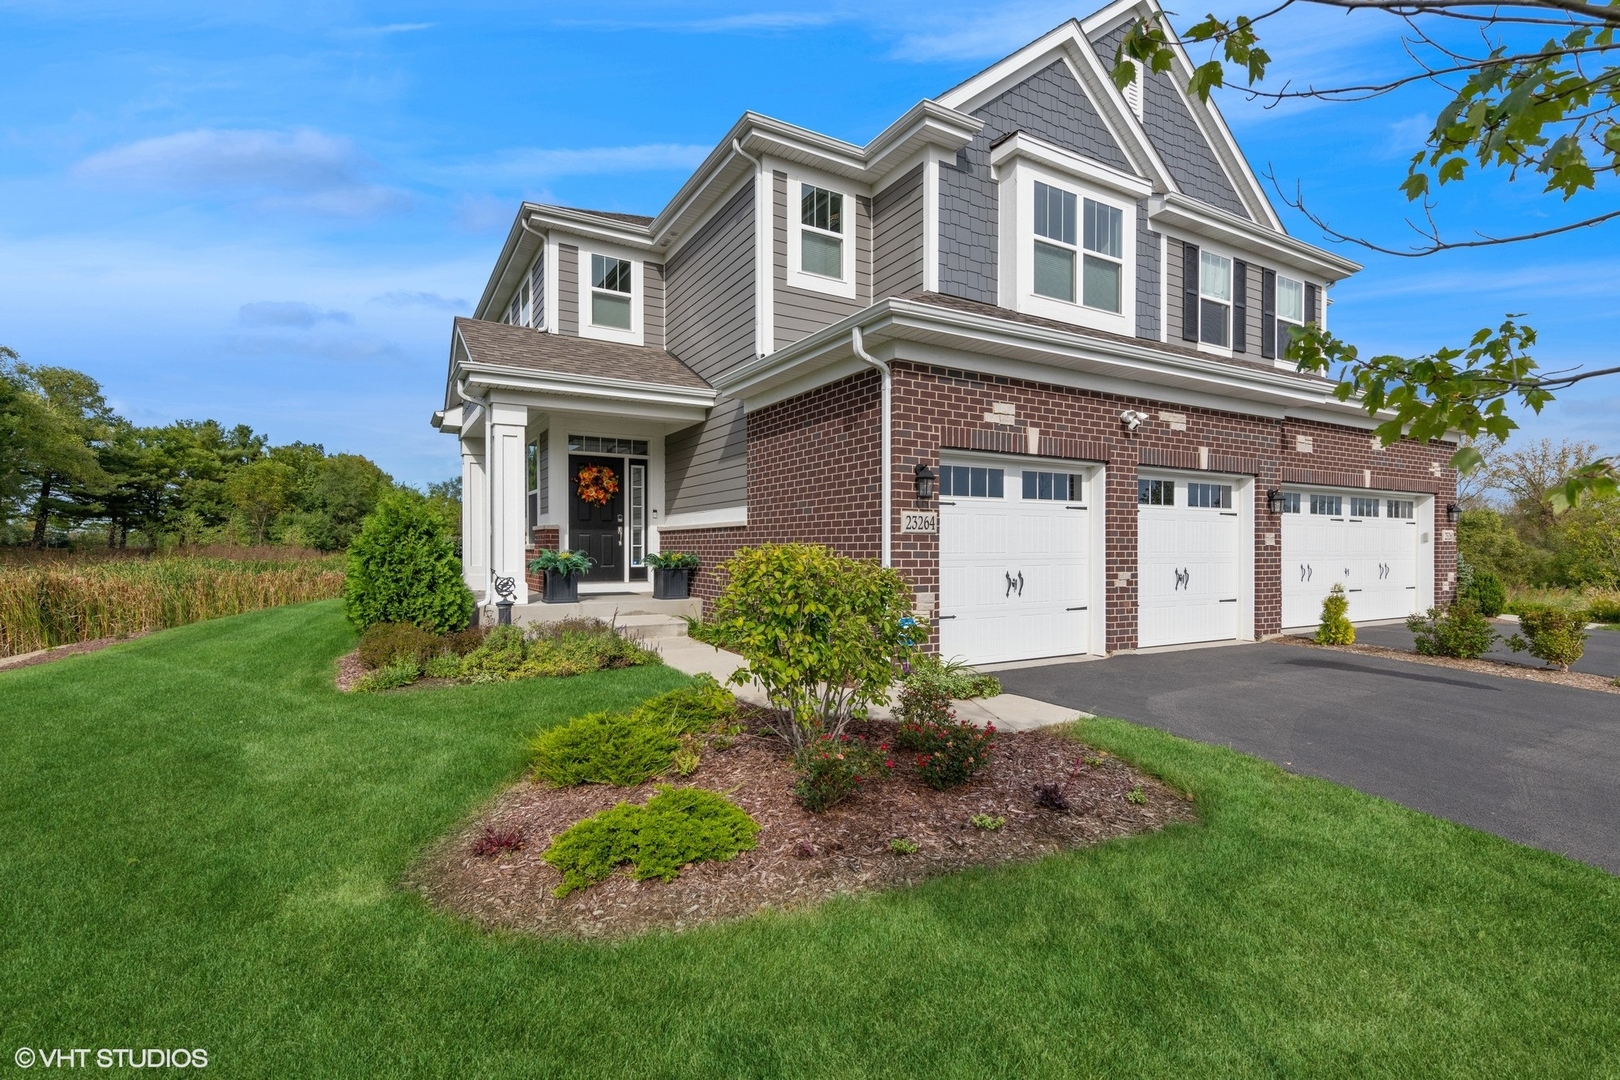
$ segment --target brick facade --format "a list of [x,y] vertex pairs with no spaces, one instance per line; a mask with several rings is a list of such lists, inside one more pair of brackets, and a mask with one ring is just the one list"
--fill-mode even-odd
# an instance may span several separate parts
[[539,526],[532,529],[530,543],[526,550],[524,562],[526,584],[531,592],[538,593],[543,592],[543,584],[542,575],[536,574],[528,570],[529,563],[535,558],[540,550],[557,550],[560,545],[560,529],[555,526]]
[[[1254,476],[1255,637],[1276,634],[1281,628],[1281,522],[1266,508],[1266,491],[1290,483],[1434,494],[1437,502],[1434,535],[1436,603],[1449,603],[1455,580],[1456,546],[1443,509],[1455,499],[1455,472],[1449,467],[1450,445],[1403,442],[1383,449],[1365,429],[1297,419],[1274,419],[993,376],[896,360],[893,371],[893,565],[909,578],[926,615],[938,610],[938,537],[900,533],[900,512],[915,507],[913,472],[919,461],[937,470],[942,447],[1105,463],[1106,651],[1136,648],[1137,597],[1136,480],[1139,468],[1154,467]],[[851,377],[751,413],[748,420],[748,523],[747,527],[663,531],[662,548],[695,552],[702,561],[693,594],[711,601],[720,587],[713,569],[740,546],[772,541],[823,542],[848,555],[872,559],[880,553],[880,381],[875,371]],[[1118,418],[1128,408],[1147,415],[1137,432],[1128,432]]]

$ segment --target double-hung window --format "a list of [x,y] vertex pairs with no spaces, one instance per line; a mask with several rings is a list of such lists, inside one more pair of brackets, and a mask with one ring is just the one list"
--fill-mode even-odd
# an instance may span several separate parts
[[1207,251],[1199,251],[1199,340],[1203,343],[1225,348],[1231,345],[1231,322],[1233,291],[1233,260]]
[[1303,282],[1279,275],[1276,279],[1277,354],[1282,356],[1290,341],[1290,327],[1303,325],[1305,321],[1305,288]]
[[632,329],[632,265],[630,261],[592,253],[591,259],[591,323],[596,326],[628,331]]
[[1118,313],[1122,307],[1123,253],[1123,214],[1121,209],[1038,182],[1034,182],[1034,229],[1033,290],[1036,294],[1072,303],[1076,301],[1076,271],[1079,267],[1079,302],[1088,307]]
[[530,290],[529,283],[526,278],[520,285],[509,306],[506,321],[509,325],[522,326],[530,326]]
[[845,229],[844,198],[842,194],[806,183],[801,185],[801,205],[800,268],[803,273],[843,280],[843,249]]

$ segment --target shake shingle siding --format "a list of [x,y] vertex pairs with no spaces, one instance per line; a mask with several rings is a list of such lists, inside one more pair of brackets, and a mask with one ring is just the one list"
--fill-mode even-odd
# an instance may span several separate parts
[[873,299],[877,300],[922,289],[924,285],[924,217],[923,166],[919,165],[876,196],[873,201]]
[[[755,356],[754,317],[755,223],[754,189],[752,183],[739,192],[667,260],[662,274],[667,316],[665,331],[666,349],[709,380]],[[746,425],[741,402],[722,398],[706,421],[666,436],[666,512],[687,513],[743,506],[746,500]]]
[[939,291],[987,303],[997,302],[997,191],[990,167],[990,146],[1004,135],[1019,130],[1114,167],[1131,172],[1131,166],[1064,61],[1057,61],[994,99],[973,113],[987,124],[975,139],[958,153],[955,164],[941,167]]
[[789,209],[798,206],[798,199],[789,199],[787,175],[777,171],[773,176],[774,204],[772,221],[774,278],[773,303],[775,318],[774,344],[777,349],[783,348],[867,306],[871,300],[871,269],[872,229],[870,199],[858,196],[853,199],[856,288],[856,297],[852,299],[791,287],[787,283]]
[[1136,333],[1140,337],[1159,341],[1162,324],[1161,301],[1161,235],[1149,230],[1146,199],[1137,203],[1136,276]]

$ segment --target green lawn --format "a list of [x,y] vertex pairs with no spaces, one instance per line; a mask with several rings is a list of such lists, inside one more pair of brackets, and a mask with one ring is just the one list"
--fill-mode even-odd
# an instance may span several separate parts
[[958,875],[925,886],[702,931],[601,946],[492,935],[434,913],[395,885],[418,852],[522,771],[525,735],[585,708],[621,706],[679,682],[667,669],[366,697],[341,697],[331,687],[331,663],[354,639],[330,602],[184,627],[81,658],[0,675],[0,1062],[16,1047],[202,1047],[225,1076],[1227,1076],[1591,1076],[1620,1074],[1620,878],[1230,753],[1117,722],[1095,721],[1082,734],[1196,793],[1205,824],[1015,868]]

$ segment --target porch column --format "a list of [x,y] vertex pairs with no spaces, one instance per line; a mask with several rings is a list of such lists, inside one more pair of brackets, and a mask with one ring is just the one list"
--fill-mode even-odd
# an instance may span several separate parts
[[488,587],[489,565],[488,554],[490,529],[487,475],[483,440],[464,437],[460,439],[462,463],[462,556],[465,583],[476,592],[482,592]]
[[525,447],[527,406],[491,402],[489,410],[486,445],[486,465],[489,477],[491,535],[489,583],[485,603],[492,604],[498,601],[495,584],[497,579],[510,578],[514,584],[513,600],[525,604],[528,599],[523,562],[526,552],[526,478]]

